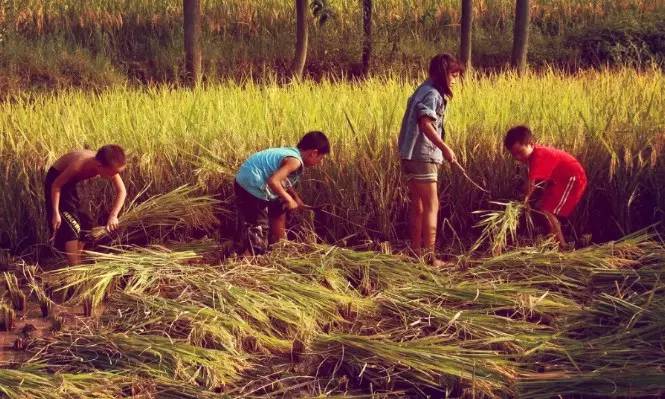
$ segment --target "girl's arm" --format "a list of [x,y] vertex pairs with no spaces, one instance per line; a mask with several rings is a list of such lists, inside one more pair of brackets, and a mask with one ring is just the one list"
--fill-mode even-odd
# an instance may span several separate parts
[[446,144],[438,133],[436,129],[433,124],[434,121],[428,116],[423,116],[419,118],[418,123],[421,132],[433,143],[439,148],[440,148],[443,153],[444,158],[450,163],[453,164],[457,163],[456,155],[452,149]]
[[281,183],[292,173],[296,171],[302,166],[298,159],[291,157],[286,157],[283,161],[279,169],[276,171],[268,178],[267,183],[270,189],[284,201],[288,209],[292,210],[298,208],[299,205],[296,201],[286,190]]

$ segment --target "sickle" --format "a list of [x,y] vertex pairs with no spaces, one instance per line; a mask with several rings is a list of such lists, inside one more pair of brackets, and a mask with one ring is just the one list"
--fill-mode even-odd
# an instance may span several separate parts
[[455,161],[453,165],[457,166],[462,173],[466,180],[483,192],[490,194],[490,192],[486,189],[481,186],[477,183],[469,176],[464,168],[459,162]]

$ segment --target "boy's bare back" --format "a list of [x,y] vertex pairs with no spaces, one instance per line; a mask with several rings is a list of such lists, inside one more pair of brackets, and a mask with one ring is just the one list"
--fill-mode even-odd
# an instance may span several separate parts
[[65,154],[58,159],[52,166],[60,172],[63,172],[70,167],[72,173],[68,183],[75,183],[95,177],[100,173],[99,169],[95,161],[96,152],[85,149],[80,150],[75,150]]

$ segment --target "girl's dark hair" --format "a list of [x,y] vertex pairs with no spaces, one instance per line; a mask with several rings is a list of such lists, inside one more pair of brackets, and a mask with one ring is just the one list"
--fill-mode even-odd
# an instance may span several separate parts
[[524,125],[515,126],[508,130],[504,139],[504,145],[507,149],[511,149],[514,144],[517,143],[523,144],[525,145],[532,144],[534,140],[532,133],[528,126]]
[[319,153],[326,154],[330,153],[330,144],[328,139],[324,133],[319,131],[310,131],[303,136],[297,145],[297,148],[301,150],[318,150]]
[[123,148],[117,145],[112,144],[103,146],[98,150],[95,157],[102,165],[106,167],[117,166],[121,166],[125,165],[126,161],[125,153]]
[[439,53],[430,60],[429,69],[429,78],[433,81],[435,88],[439,91],[442,96],[448,97],[452,97],[453,95],[450,85],[450,81],[449,78],[450,74],[457,73],[463,74],[464,68],[462,64],[453,56],[447,53]]

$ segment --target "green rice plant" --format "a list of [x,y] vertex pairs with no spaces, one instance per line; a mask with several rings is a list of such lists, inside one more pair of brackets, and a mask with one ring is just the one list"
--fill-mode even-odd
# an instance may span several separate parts
[[474,252],[479,249],[485,244],[489,245],[490,253],[494,256],[500,255],[506,250],[510,242],[515,243],[517,239],[517,232],[521,216],[526,213],[527,224],[532,227],[533,225],[529,214],[525,211],[525,207],[523,203],[513,201],[504,203],[502,202],[490,201],[491,204],[502,206],[503,209],[495,211],[484,210],[472,212],[475,214],[480,214],[482,218],[474,227],[483,229],[479,237],[469,251]]
[[23,265],[23,274],[26,279],[28,288],[30,289],[30,293],[38,302],[41,312],[43,318],[47,318],[51,314],[54,303],[43,287],[41,282],[39,282],[36,276],[42,273],[37,266],[33,266]]
[[[233,312],[227,312],[223,313],[185,298],[169,299],[157,296],[120,292],[111,295],[106,306],[114,310],[101,316],[105,325],[109,326],[116,330],[125,332],[138,331],[156,335],[161,334],[165,336],[177,339],[184,339],[192,345],[224,350],[234,355],[238,355],[238,342],[240,334],[260,334],[252,330],[248,323]],[[121,314],[123,318],[117,319],[116,314]]]
[[[476,302],[459,301],[446,294],[446,289],[440,290],[414,289],[410,286],[402,289],[387,290],[376,298],[386,319],[390,318],[399,323],[395,325],[395,329],[420,329],[428,335],[435,331],[440,334],[447,334],[461,340],[492,340],[495,347],[511,353],[521,353],[537,347],[546,346],[554,337],[556,327],[540,323],[541,316],[551,319],[552,317],[569,316],[580,312],[577,304],[560,297],[547,298],[547,293],[536,296],[535,292],[517,287],[513,288],[512,300],[504,301],[508,290],[497,287],[494,293],[492,287],[477,287],[476,300],[482,295],[486,298]],[[524,297],[532,298],[529,304],[524,304]],[[495,295],[497,302],[493,303],[489,298]]]
[[522,376],[516,381],[516,387],[519,397],[534,399],[544,399],[551,398],[553,394],[567,396],[571,395],[589,397],[619,398],[624,397],[645,397],[661,395],[665,386],[665,375],[660,367],[639,366],[639,370],[627,368],[606,368],[589,372],[573,372],[557,371],[542,373],[533,373]]
[[508,381],[516,374],[515,366],[494,351],[468,349],[458,342],[441,336],[434,336],[398,342],[383,336],[359,336],[340,334],[319,335],[312,345],[314,351],[328,358],[349,364],[359,372],[359,378],[366,378],[376,386],[384,386],[392,381],[413,386],[420,384],[441,390],[454,385],[459,381],[467,389],[493,397],[511,393]]
[[[179,228],[186,227],[209,230],[219,222],[214,213],[218,201],[207,195],[195,195],[197,188],[184,185],[164,194],[156,195],[142,202],[137,202],[143,193],[145,189],[129,204],[124,212],[119,217],[120,226],[117,234],[127,242],[131,242],[132,238],[140,234],[148,236],[157,233],[161,236]],[[109,234],[105,227],[96,227],[91,231],[91,235],[95,240]]]
[[79,333],[65,332],[55,335],[47,340],[35,340],[29,350],[34,351],[41,362],[70,369],[107,370],[125,369],[149,377],[170,378],[208,388],[214,388],[231,382],[237,378],[240,371],[247,366],[246,360],[240,356],[221,351],[193,346],[184,342],[159,336],[115,334],[97,331],[93,333]]
[[18,280],[15,274],[7,272],[3,272],[5,283],[13,308],[17,311],[24,311],[26,304],[26,297],[20,288]]
[[520,248],[495,257],[472,260],[467,271],[461,277],[478,281],[507,281],[557,292],[564,292],[572,298],[585,298],[594,290],[614,290],[617,280],[637,278],[640,269],[645,268],[645,282],[655,282],[659,274],[648,266],[652,265],[658,269],[662,261],[663,248],[662,244],[651,239],[650,235],[640,232],[618,241],[599,245],[595,245],[573,251],[560,251],[550,246]]
[[10,399],[16,399],[28,397],[59,398],[61,397],[59,393],[55,391],[54,377],[41,368],[31,365],[29,365],[18,369],[8,368],[0,368],[0,392],[6,397]]
[[0,330],[5,331],[11,331],[14,326],[15,313],[14,309],[3,302],[0,302]]
[[130,387],[133,381],[131,377],[118,374],[104,372],[82,373],[51,373],[43,363],[27,363],[15,368],[0,368],[0,392],[8,399],[38,398],[57,399],[65,397],[75,399],[93,398],[98,399],[112,399],[121,396],[124,389]]
[[[194,92],[165,87],[152,87],[142,91],[120,86],[97,95],[75,90],[0,102],[0,172],[6,177],[0,190],[0,227],[14,252],[48,240],[48,227],[43,218],[43,180],[46,169],[59,155],[72,148],[95,147],[114,141],[128,149],[129,163],[123,174],[130,197],[148,187],[142,199],[165,193],[196,181],[201,185],[200,195],[220,196],[221,234],[227,238],[233,234],[232,206],[227,200],[232,197],[232,174],[250,153],[268,147],[296,144],[302,132],[315,128],[325,131],[331,140],[333,152],[320,169],[305,172],[300,189],[306,202],[325,211],[314,215],[314,228],[325,242],[353,245],[374,241],[398,242],[405,239],[407,201],[394,142],[406,101],[418,82],[397,76],[386,78],[369,78],[358,84],[331,81],[303,82],[291,85],[244,83],[211,84]],[[516,197],[512,188],[517,169],[500,142],[504,131],[512,124],[529,123],[540,143],[564,149],[577,157],[586,169],[590,187],[605,187],[608,191],[589,189],[571,220],[575,232],[591,235],[596,242],[612,240],[660,220],[665,206],[663,193],[664,159],[658,150],[658,140],[664,128],[665,80],[661,71],[623,69],[567,74],[552,71],[522,76],[503,74],[468,76],[456,92],[447,112],[447,139],[472,177],[485,185],[501,201]],[[478,238],[472,211],[487,208],[487,198],[446,167],[442,172],[448,183],[441,187],[440,245],[467,248]],[[108,184],[92,183],[81,186],[82,198],[96,198],[93,204],[83,201],[87,211],[109,208],[113,192]],[[247,115],[258,115],[248,130]],[[599,219],[594,212],[610,216]],[[354,132],[346,120],[353,120]]]
[[368,295],[378,290],[393,286],[399,286],[417,281],[423,284],[442,285],[449,282],[449,276],[406,258],[366,251],[357,251],[336,247],[321,246],[313,245],[314,249],[320,251],[320,259],[313,262],[321,262],[339,271],[352,285],[356,289],[364,295]]
[[87,296],[91,298],[93,307],[98,306],[111,289],[117,285],[124,276],[128,279],[123,282],[125,290],[129,292],[154,292],[160,288],[159,282],[165,280],[176,280],[188,273],[194,273],[202,268],[186,263],[200,259],[196,253],[185,251],[181,252],[171,251],[163,247],[149,247],[151,248],[113,249],[110,253],[88,252],[94,263],[80,265],[47,273],[45,278],[60,290],[75,289],[79,292],[75,300]]

